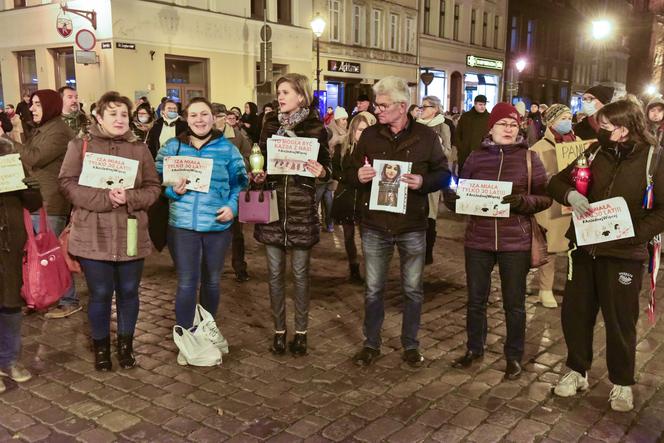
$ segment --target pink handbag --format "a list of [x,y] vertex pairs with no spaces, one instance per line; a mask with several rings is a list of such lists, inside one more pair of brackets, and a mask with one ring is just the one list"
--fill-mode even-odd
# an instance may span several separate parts
[[22,268],[23,272],[23,280],[22,295],[28,307],[39,310],[47,308],[57,302],[61,297],[72,285],[72,278],[69,270],[58,238],[49,226],[45,209],[40,208],[40,217],[39,232],[35,235],[30,212],[24,208],[24,223],[28,239],[23,251],[25,251]]
[[277,202],[277,191],[259,190],[257,191],[242,191],[239,196],[239,221],[243,223],[253,223],[264,224],[271,223],[278,220],[279,216]]

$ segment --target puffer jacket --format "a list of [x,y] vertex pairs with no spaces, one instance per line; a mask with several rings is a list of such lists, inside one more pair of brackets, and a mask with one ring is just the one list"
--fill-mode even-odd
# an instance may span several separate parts
[[[320,230],[315,198],[315,178],[291,175],[268,175],[266,178],[267,188],[276,190],[279,213],[279,220],[269,224],[255,224],[254,238],[261,243],[268,245],[298,248],[309,248],[318,243]],[[331,175],[330,161],[327,132],[313,111],[306,119],[293,128],[294,133],[299,137],[316,138],[320,145],[317,160],[323,167],[325,171],[325,175],[319,179],[326,181]],[[259,145],[267,159],[267,139],[275,135],[280,126],[276,112],[267,115],[261,135]]]
[[188,191],[182,195],[178,195],[170,186],[166,188],[165,195],[170,199],[169,212],[169,225],[173,227],[201,232],[225,231],[231,227],[233,221],[221,222],[216,219],[218,210],[225,206],[230,207],[236,218],[238,213],[238,201],[239,193],[249,184],[243,158],[238,149],[218,131],[214,129],[211,139],[199,149],[189,145],[189,136],[184,134],[169,140],[158,152],[156,162],[157,171],[162,176],[164,158],[172,156],[185,156],[213,159],[213,167],[210,188],[207,193],[192,191]]
[[503,252],[526,251],[531,249],[531,229],[530,216],[551,206],[552,200],[545,192],[547,180],[545,168],[537,155],[532,152],[532,177],[531,194],[527,196],[528,181],[526,156],[528,147],[527,142],[521,138],[515,145],[497,145],[489,137],[483,141],[480,149],[472,151],[466,161],[459,178],[468,179],[504,181],[512,182],[512,194],[523,195],[523,200],[518,207],[510,209],[510,217],[504,218],[469,216],[465,237],[465,246],[472,249]]
[[[70,142],[59,176],[60,191],[74,206],[71,221],[72,225],[69,240],[69,252],[73,255],[89,259],[119,262],[144,258],[152,252],[152,244],[148,231],[148,219],[147,210],[157,199],[161,191],[161,187],[152,156],[145,144],[137,140],[130,130],[120,137],[112,137],[102,132],[97,124],[90,127],[87,152],[116,156],[139,161],[138,170],[133,188],[126,190],[127,203],[114,209],[109,196],[109,190],[89,187],[78,184],[82,168],[82,151],[84,139],[78,138]],[[127,221],[130,216],[137,218],[137,256],[127,256]]]
[[340,224],[353,224],[359,221],[362,208],[361,192],[356,188],[347,184],[346,176],[347,170],[352,168],[351,151],[349,149],[342,158],[341,152],[343,148],[343,144],[338,144],[332,158],[332,179],[339,181],[335,193],[331,212],[331,216],[335,223]]
[[[646,188],[646,172],[649,149],[648,144],[638,144],[623,150],[621,153],[603,147],[598,150],[600,144],[594,143],[583,153],[588,157],[592,153],[597,153],[590,165],[592,179],[587,198],[591,203],[619,196],[624,198],[628,206],[635,233],[634,237],[581,247],[593,256],[610,257],[634,260],[647,260],[649,256],[647,248],[648,242],[656,235],[664,231],[664,158],[661,157],[664,153],[660,152],[660,159],[653,174],[654,186],[654,201],[652,209],[643,209],[642,204]],[[575,162],[550,179],[547,192],[560,203],[568,206],[567,196],[574,188],[571,176]],[[571,222],[565,236],[575,243],[575,229]]]

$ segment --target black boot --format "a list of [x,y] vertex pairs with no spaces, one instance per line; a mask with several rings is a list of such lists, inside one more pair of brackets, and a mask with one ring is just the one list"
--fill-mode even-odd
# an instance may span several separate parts
[[109,371],[112,369],[112,365],[110,353],[110,336],[100,340],[93,340],[93,344],[95,359],[95,369],[98,371]]
[[295,356],[303,356],[307,354],[307,333],[296,333],[292,342],[289,343],[289,348],[291,353]]
[[285,353],[286,349],[286,335],[287,337],[286,331],[274,334],[273,344],[270,349],[271,352],[276,355],[281,355]]
[[117,340],[117,354],[119,363],[122,368],[126,369],[133,368],[136,363],[135,359],[133,355],[133,335],[118,335]]
[[358,264],[352,264],[352,263],[348,266],[350,266],[350,279],[351,283],[358,284],[364,284],[364,281],[360,273],[360,265]]

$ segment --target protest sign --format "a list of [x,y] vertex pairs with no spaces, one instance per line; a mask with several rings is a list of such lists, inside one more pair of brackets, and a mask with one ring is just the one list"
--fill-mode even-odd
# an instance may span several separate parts
[[504,196],[512,194],[512,182],[483,180],[463,179],[459,179],[457,194],[460,198],[456,202],[456,213],[463,214],[487,217],[509,217],[510,213],[510,205],[501,203]]
[[27,187],[22,181],[25,177],[23,168],[19,153],[12,154],[8,154],[0,157],[0,193],[11,192],[13,191],[27,189]]
[[576,160],[588,147],[588,146],[597,140],[587,140],[562,143],[556,143],[555,148],[558,171],[561,171]]
[[305,168],[308,160],[316,160],[318,156],[319,146],[318,140],[314,138],[298,137],[290,137],[272,136],[267,142],[267,174],[298,175],[312,177],[314,176]]
[[604,200],[590,204],[590,211],[580,217],[573,215],[573,219],[576,235],[577,245],[581,246],[602,243],[627,238],[634,237],[634,231],[629,209],[623,197],[615,197],[610,199]]
[[209,158],[203,158],[188,156],[170,156],[164,158],[163,169],[163,184],[166,186],[175,186],[183,177],[186,181],[186,189],[206,193],[209,191],[213,166],[213,160]]
[[374,160],[373,166],[377,173],[372,181],[369,205],[369,209],[404,214],[406,213],[408,190],[408,185],[400,180],[403,174],[409,174],[413,163],[388,160]]
[[133,189],[138,169],[139,161],[117,156],[107,155],[87,152],[84,157],[82,170],[78,184],[95,188],[106,189],[122,188],[127,189]]

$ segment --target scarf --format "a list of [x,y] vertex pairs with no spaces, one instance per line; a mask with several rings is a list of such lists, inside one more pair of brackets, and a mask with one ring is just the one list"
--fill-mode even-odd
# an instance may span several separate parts
[[555,143],[559,143],[572,142],[576,141],[576,136],[573,131],[570,131],[569,133],[562,135],[558,133],[552,128],[554,127],[549,127],[549,129],[554,136],[555,142]]
[[431,119],[429,120],[425,120],[421,118],[417,119],[417,122],[425,125],[429,127],[434,127],[439,125],[445,123],[445,119],[444,115],[440,114],[438,114]]
[[279,113],[278,118],[280,125],[279,129],[277,131],[277,135],[282,136],[288,135],[290,136],[294,136],[293,130],[295,126],[296,126],[307,118],[310,112],[309,108],[298,108],[297,110],[292,112],[289,114],[283,113]]

